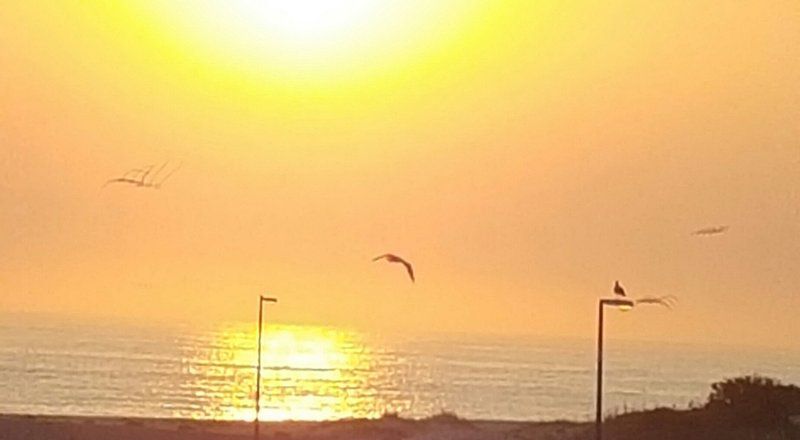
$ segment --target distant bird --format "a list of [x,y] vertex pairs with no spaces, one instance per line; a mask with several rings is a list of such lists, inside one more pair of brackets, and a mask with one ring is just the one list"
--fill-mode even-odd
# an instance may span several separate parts
[[412,282],[415,282],[415,278],[413,268],[411,264],[402,258],[393,254],[388,253],[376,257],[372,259],[373,262],[381,259],[385,259],[389,262],[394,263],[400,263],[404,265]]
[[136,168],[126,171],[121,177],[110,179],[103,184],[103,188],[113,183],[123,183],[133,185],[137,187],[142,187],[159,189],[168,178],[181,167],[181,164],[174,168],[159,181],[155,180],[168,164],[168,162],[164,162],[151,176],[154,166],[150,165],[143,168]]
[[122,183],[131,184],[137,186],[144,186],[144,185],[140,180],[132,179],[133,178],[119,177],[121,178],[108,179],[110,180],[106,181],[102,188],[104,188],[110,184],[115,183]]
[[615,281],[613,292],[617,295],[625,297],[626,293],[624,289],[620,284],[619,281]]
[[146,178],[152,169],[152,165],[144,168],[135,168],[127,171],[120,177],[107,180],[103,186],[104,187],[113,183],[125,183],[140,187],[147,186]]
[[716,235],[724,233],[729,229],[729,225],[720,225],[722,226],[717,226],[704,228],[694,231],[691,235],[703,236],[707,236]]
[[636,299],[635,302],[637,304],[654,304],[661,305],[667,308],[672,309],[673,305],[677,302],[677,298],[671,294],[666,296],[656,297],[647,297]]

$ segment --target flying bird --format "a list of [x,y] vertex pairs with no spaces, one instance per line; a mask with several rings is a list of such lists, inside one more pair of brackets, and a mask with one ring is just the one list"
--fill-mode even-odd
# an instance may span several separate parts
[[121,177],[110,179],[104,183],[103,187],[104,187],[112,183],[124,183],[131,184],[137,186],[143,186],[146,174],[151,167],[146,167],[144,168],[137,168],[131,169],[125,172]]
[[399,263],[405,266],[405,267],[412,282],[415,282],[415,278],[413,268],[411,264],[402,258],[393,254],[388,253],[376,257],[372,259],[373,262],[381,259],[385,259],[389,262],[394,263]]
[[716,235],[724,233],[729,229],[729,225],[721,225],[723,226],[718,226],[703,228],[695,231],[690,235],[703,236],[707,236]]
[[123,183],[132,185],[139,187],[158,189],[162,186],[167,179],[181,167],[181,164],[174,168],[158,181],[156,181],[158,176],[170,162],[164,162],[153,174],[154,165],[150,165],[143,168],[136,168],[126,171],[121,177],[110,179],[103,184],[103,188],[113,183]]
[[654,304],[661,305],[667,308],[671,309],[677,302],[677,298],[671,294],[666,296],[656,297],[645,297],[634,300],[636,304]]
[[[637,305],[640,304],[655,304],[663,306],[670,309],[677,303],[677,298],[672,295],[667,295],[665,296],[652,296],[637,298],[633,298],[633,304]],[[626,292],[621,284],[617,281],[615,281],[613,289],[614,294],[627,298]]]
[[617,295],[625,297],[626,293],[624,289],[620,284],[619,281],[615,281],[613,292]]

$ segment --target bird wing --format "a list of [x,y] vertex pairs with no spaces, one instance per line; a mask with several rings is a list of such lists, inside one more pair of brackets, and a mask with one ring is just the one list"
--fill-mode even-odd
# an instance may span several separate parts
[[116,179],[110,179],[105,182],[102,187],[103,188],[104,188],[110,184],[113,183],[119,183],[120,181],[120,179],[118,178]]
[[151,181],[155,181],[160,173],[164,170],[164,168],[168,165],[169,161],[165,162],[152,174]]
[[[128,178],[133,179],[135,178],[145,171],[145,169],[134,168],[127,171],[121,176],[124,178]],[[132,176],[130,175],[133,174]]]
[[138,185],[140,181],[132,179],[123,177],[119,178],[111,179],[105,182],[106,183],[102,186],[105,187],[112,183],[123,183],[134,184]]
[[182,167],[182,163],[181,163],[176,167],[174,168],[162,178],[160,182],[156,183],[154,187],[159,188],[164,184],[164,182],[168,179],[177,171]]
[[376,261],[384,258],[388,258],[391,254],[382,254],[384,255],[377,256],[372,259],[372,261]]
[[150,165],[146,167],[145,166],[144,171],[140,177],[139,185],[142,186],[148,186],[146,180],[148,176],[152,171],[154,167],[154,165]]
[[647,297],[636,299],[636,303],[647,304],[654,304],[661,305],[667,308],[671,309],[677,301],[677,298],[671,295],[656,297]]
[[415,283],[415,277],[412,265],[404,260],[401,259],[400,262],[405,266],[408,273],[413,283],[414,281]]

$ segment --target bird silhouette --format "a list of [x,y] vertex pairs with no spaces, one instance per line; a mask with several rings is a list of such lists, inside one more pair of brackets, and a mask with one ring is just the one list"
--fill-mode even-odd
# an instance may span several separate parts
[[121,177],[110,179],[103,184],[103,188],[113,183],[123,183],[132,185],[139,187],[159,189],[170,176],[182,167],[182,163],[174,168],[158,181],[156,181],[159,175],[167,166],[170,162],[164,162],[153,174],[154,165],[150,165],[143,168],[136,168],[126,171]]
[[704,228],[694,231],[693,231],[691,235],[702,236],[707,236],[716,235],[724,233],[729,229],[729,225],[723,225],[717,226]]
[[110,179],[102,186],[105,187],[109,185],[109,184],[116,183],[122,183],[131,184],[137,186],[144,186],[143,183],[139,180],[125,177],[122,177],[118,178]]
[[654,297],[645,297],[634,300],[636,304],[654,304],[661,305],[667,308],[671,309],[677,301],[676,297],[672,295],[666,295],[668,296]]
[[625,297],[626,293],[624,289],[620,284],[619,281],[615,281],[614,287],[613,288],[613,292],[617,295]]
[[373,262],[382,259],[384,259],[392,263],[399,263],[405,266],[405,267],[412,282],[415,282],[415,277],[412,265],[408,262],[402,258],[391,253],[387,253],[376,257],[372,259]]

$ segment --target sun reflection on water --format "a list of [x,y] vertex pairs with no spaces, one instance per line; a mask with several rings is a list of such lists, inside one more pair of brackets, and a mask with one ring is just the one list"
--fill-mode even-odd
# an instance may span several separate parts
[[[264,328],[262,351],[261,411],[258,419],[267,421],[290,420],[323,420],[379,417],[384,411],[401,411],[404,405],[385,401],[377,396],[375,385],[387,381],[375,367],[376,355],[358,333],[331,328],[304,326],[272,325]],[[254,416],[256,349],[256,329],[251,326],[229,326],[208,335],[208,342],[194,345],[206,348],[187,348],[183,360],[186,393],[201,404],[187,415],[196,418],[240,420],[252,420]]]

